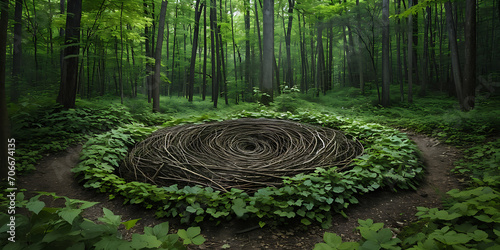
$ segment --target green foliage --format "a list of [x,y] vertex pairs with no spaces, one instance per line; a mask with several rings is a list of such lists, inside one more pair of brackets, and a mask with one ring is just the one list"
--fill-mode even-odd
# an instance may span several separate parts
[[84,186],[124,197],[126,202],[134,204],[142,204],[148,208],[155,208],[157,216],[181,217],[181,222],[200,222],[207,218],[213,220],[256,217],[263,223],[270,221],[283,222],[291,218],[300,218],[303,224],[319,223],[327,228],[331,223],[331,210],[340,213],[351,204],[359,203],[356,196],[381,188],[415,188],[423,171],[416,147],[406,136],[395,130],[376,124],[364,124],[344,118],[331,115],[312,112],[303,112],[296,114],[260,110],[260,112],[245,111],[231,116],[212,117],[202,116],[189,119],[177,119],[166,122],[163,126],[172,126],[187,123],[195,123],[244,117],[288,119],[341,129],[353,136],[364,144],[366,151],[364,155],[354,160],[349,169],[345,171],[339,171],[335,168],[319,168],[313,173],[283,178],[283,187],[272,187],[262,188],[252,195],[237,189],[233,189],[226,193],[215,191],[211,187],[189,186],[180,188],[176,185],[168,187],[158,187],[154,185],[134,181],[128,182],[117,175],[118,164],[126,155],[129,147],[133,146],[136,141],[143,139],[155,129],[141,126],[137,124],[124,126],[96,136],[88,141],[83,147],[80,164],[73,170],[84,183]]
[[478,187],[460,191],[455,189],[448,192],[450,198],[448,207],[444,209],[418,207],[419,222],[406,229],[397,238],[389,228],[383,228],[384,223],[374,223],[371,219],[358,221],[361,226],[357,227],[363,239],[358,242],[343,242],[339,236],[327,232],[324,236],[324,242],[316,244],[315,249],[362,249],[469,249],[498,249],[500,245],[500,193],[489,187]]
[[442,210],[435,208],[425,208],[419,207],[417,216],[427,222],[420,232],[403,240],[405,246],[414,246],[413,249],[442,249],[448,247],[452,247],[455,249],[495,249],[500,247],[500,214],[499,216],[500,199],[499,192],[489,187],[478,187],[460,191],[455,189],[448,192],[451,198],[448,208]]
[[500,139],[472,147],[464,151],[464,158],[456,163],[457,166],[454,170],[455,173],[466,174],[472,178],[473,182],[477,185],[487,185],[493,187],[500,188],[500,151],[498,150],[500,147]]
[[[4,213],[0,214],[0,220],[3,224],[0,228],[0,240],[5,249],[154,249],[185,249],[188,244],[202,245],[205,239],[200,234],[200,228],[191,227],[186,230],[182,229],[176,234],[169,234],[169,227],[168,222],[162,223],[152,227],[144,227],[144,234],[133,233],[131,240],[125,240],[119,227],[123,225],[127,231],[134,226],[138,219],[122,222],[121,216],[113,214],[110,210],[103,208],[104,215],[98,219],[101,223],[94,222],[82,217],[83,210],[93,206],[98,203],[71,199],[50,193],[42,193],[28,200],[24,200],[24,193],[18,193],[16,206],[28,210],[27,214],[16,214],[16,233],[15,242],[9,241],[10,234],[7,233],[10,216]],[[40,200],[40,196],[49,196],[55,199],[65,199],[65,207],[59,208],[47,207],[45,203]],[[3,206],[8,206],[4,202]],[[180,238],[184,239],[181,243]]]
[[119,125],[130,123],[133,119],[126,107],[114,105],[109,107],[98,109],[83,108],[64,110],[58,105],[41,106],[27,103],[21,103],[17,108],[17,112],[13,114],[10,118],[12,122],[12,137],[16,139],[17,166],[18,174],[26,170],[33,170],[36,163],[46,154],[61,151],[70,145],[84,140],[88,134],[97,133],[108,130]]
[[358,242],[342,242],[341,237],[333,233],[326,232],[323,237],[324,241],[315,245],[314,250],[322,250],[345,249],[364,249],[368,250],[375,249],[402,249],[398,245],[402,241],[399,239],[394,237],[391,229],[387,228],[383,228],[384,224],[382,223],[373,223],[373,220],[369,219],[365,220],[358,219],[359,226],[356,229],[360,232],[362,239]]

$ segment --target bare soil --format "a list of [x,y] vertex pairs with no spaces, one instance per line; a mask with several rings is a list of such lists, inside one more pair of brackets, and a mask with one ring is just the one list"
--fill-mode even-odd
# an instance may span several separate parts
[[[360,236],[355,229],[358,225],[358,219],[372,219],[376,222],[382,222],[396,233],[405,226],[416,220],[415,214],[418,206],[433,207],[440,207],[446,192],[461,186],[459,179],[450,172],[455,161],[461,157],[460,151],[453,147],[442,143],[427,136],[409,133],[410,138],[418,145],[427,168],[427,176],[417,191],[398,191],[382,190],[359,197],[360,204],[351,206],[346,212],[348,219],[338,215],[334,215],[333,227],[326,229],[316,226],[305,226],[298,222],[292,222],[284,226],[267,226],[259,229],[257,221],[243,221],[235,220],[223,222],[218,225],[212,222],[205,222],[200,225],[203,234],[207,240],[203,245],[194,247],[191,249],[312,249],[316,243],[321,242],[324,232],[332,232],[338,234],[346,241],[358,240]],[[37,191],[54,192],[58,195],[82,200],[99,202],[100,203],[86,210],[84,216],[94,221],[103,215],[102,208],[105,207],[122,216],[122,221],[141,218],[134,228],[124,233],[127,238],[133,233],[142,233],[143,227],[150,226],[169,221],[172,233],[189,226],[180,224],[178,219],[164,218],[159,219],[154,216],[154,211],[145,209],[137,205],[123,205],[123,200],[119,198],[109,200],[108,195],[97,193],[92,190],[86,189],[74,180],[71,170],[78,162],[81,145],[77,145],[68,148],[64,151],[44,158],[33,173],[20,177],[19,187],[26,189],[28,197],[35,195]],[[53,201],[46,199],[47,206],[57,206],[62,205],[61,200]]]

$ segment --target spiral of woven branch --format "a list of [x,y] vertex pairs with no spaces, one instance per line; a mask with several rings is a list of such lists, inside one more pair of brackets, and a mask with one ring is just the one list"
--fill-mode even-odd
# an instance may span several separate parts
[[340,170],[345,169],[352,160],[363,152],[363,146],[359,141],[350,139],[341,132],[333,129],[285,120],[243,118],[213,123],[182,125],[160,129],[132,149],[120,168],[120,174],[126,179],[152,183],[161,186],[169,186],[173,184],[209,186],[217,190],[227,191],[234,187],[251,193],[265,186],[281,186],[283,176],[293,176],[300,173],[311,173],[318,167],[327,168],[335,166]]

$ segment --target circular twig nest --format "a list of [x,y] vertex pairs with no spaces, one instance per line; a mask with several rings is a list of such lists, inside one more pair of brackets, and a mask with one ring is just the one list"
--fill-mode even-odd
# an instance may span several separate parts
[[348,138],[342,132],[329,128],[300,123],[287,120],[243,118],[212,123],[181,125],[158,130],[149,137],[135,146],[131,151],[120,168],[120,174],[126,179],[152,183],[161,186],[169,186],[173,184],[209,186],[217,190],[228,191],[232,188],[236,188],[251,192],[267,186],[282,186],[282,177],[312,172],[318,167],[323,168],[336,167],[340,170],[345,169],[354,158],[363,152],[363,146],[359,141]]

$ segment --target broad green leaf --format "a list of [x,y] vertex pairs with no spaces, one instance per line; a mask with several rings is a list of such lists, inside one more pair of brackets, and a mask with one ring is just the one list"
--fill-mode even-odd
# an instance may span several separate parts
[[99,218],[98,219],[98,220],[111,225],[118,226],[121,224],[121,216],[117,215],[113,215],[115,214],[110,210],[106,208],[103,208],[104,216]]
[[45,203],[42,201],[35,199],[37,200],[31,200],[26,204],[26,208],[36,214],[37,214],[45,207]]
[[233,201],[233,206],[231,207],[232,209],[238,217],[240,217],[244,215],[247,211],[246,208],[245,210],[246,205],[245,201],[242,199],[238,198]]
[[162,242],[158,240],[156,236],[151,235],[147,235],[133,234],[132,236],[131,247],[137,249],[153,248],[157,248],[161,246]]
[[164,222],[162,223],[157,225],[153,227],[153,234],[159,238],[168,234],[169,230],[169,224],[168,222]]
[[126,221],[121,223],[122,224],[125,226],[126,230],[128,230],[135,226],[136,224],[140,219],[139,217],[139,219],[135,219]]
[[73,224],[74,219],[79,215],[80,215],[83,210],[79,209],[75,209],[67,208],[67,207],[62,209],[58,212],[59,216],[69,223],[72,224]]

